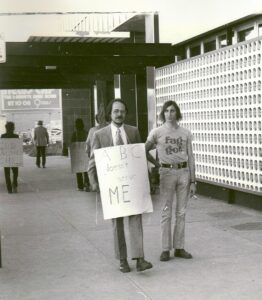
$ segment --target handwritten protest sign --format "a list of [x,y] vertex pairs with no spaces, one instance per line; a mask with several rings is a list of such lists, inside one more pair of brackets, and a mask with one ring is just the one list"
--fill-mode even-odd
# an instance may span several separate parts
[[151,200],[146,157],[144,144],[130,144],[128,145],[124,145],[97,149],[94,152],[101,196],[104,218],[104,219],[108,219],[133,215],[145,213],[153,211],[152,200]]
[[86,143],[84,142],[75,142],[70,145],[70,149],[71,165],[71,169],[72,173],[74,173],[87,172],[89,159],[87,154],[85,151]]
[[18,167],[23,166],[23,147],[22,140],[17,138],[3,138],[1,139],[0,140],[0,166],[3,167]]

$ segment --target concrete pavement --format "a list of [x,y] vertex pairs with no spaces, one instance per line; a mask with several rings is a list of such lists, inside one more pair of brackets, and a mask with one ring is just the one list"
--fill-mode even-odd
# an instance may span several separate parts
[[126,275],[118,271],[118,261],[114,260],[111,221],[103,221],[101,203],[96,198],[96,193],[77,192],[75,176],[70,173],[69,159],[64,157],[47,157],[47,169],[35,168],[34,159],[25,155],[25,167],[20,168],[18,194],[7,194],[4,182],[3,168],[1,170],[0,189],[0,228],[2,236],[2,257],[3,267],[0,271],[0,300],[36,300],[49,299],[53,300],[108,299],[133,300],[152,299],[156,300],[173,299],[262,299],[262,212],[228,204],[214,199],[198,196],[197,200],[191,200],[188,208],[186,230],[186,248],[195,257],[191,260],[173,258],[168,262],[160,262],[160,200],[158,195],[153,195],[154,213],[143,215],[144,232],[145,258],[153,263],[153,269],[139,273],[135,271],[135,262],[129,261],[132,271]]

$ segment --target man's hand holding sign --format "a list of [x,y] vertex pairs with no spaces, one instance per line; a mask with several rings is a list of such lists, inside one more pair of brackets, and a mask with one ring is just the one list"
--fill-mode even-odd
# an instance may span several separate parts
[[148,176],[145,148],[144,144],[131,144],[127,145],[123,145],[98,149],[94,151],[102,202],[104,217],[106,219],[135,215],[153,211]]
[[141,140],[139,132],[136,127],[125,124],[124,123],[128,108],[125,102],[120,99],[114,99],[109,104],[106,111],[108,119],[111,118],[111,124],[95,132],[91,144],[91,155],[89,163],[89,173],[92,189],[98,191],[98,181],[100,186],[104,218],[112,220],[114,235],[115,254],[116,258],[120,260],[120,271],[124,273],[131,271],[127,259],[127,250],[124,226],[124,216],[128,216],[131,257],[137,261],[136,266],[137,271],[144,271],[152,268],[152,264],[144,259],[142,213],[152,211],[152,204],[150,194],[145,148],[144,144],[140,144]]

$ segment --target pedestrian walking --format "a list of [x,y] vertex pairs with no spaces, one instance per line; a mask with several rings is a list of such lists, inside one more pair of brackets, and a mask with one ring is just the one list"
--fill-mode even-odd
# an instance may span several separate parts
[[46,128],[44,127],[43,126],[43,121],[39,120],[37,124],[39,126],[34,129],[34,142],[36,146],[36,164],[38,168],[40,168],[41,162],[41,157],[42,159],[42,167],[45,168],[46,164],[46,147],[48,146],[49,142],[49,136]]

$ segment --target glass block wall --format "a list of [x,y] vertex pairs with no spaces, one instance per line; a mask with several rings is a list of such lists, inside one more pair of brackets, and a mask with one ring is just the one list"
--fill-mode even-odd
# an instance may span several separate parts
[[[261,73],[262,63],[261,59],[262,49],[262,37],[217,50],[156,69],[155,76],[157,115],[158,115],[164,102],[168,100],[175,100],[180,107],[183,117],[181,125],[191,130],[194,136],[193,146],[196,163],[196,174],[198,180],[255,193],[262,193],[262,146],[261,85],[262,77]],[[160,126],[160,120],[155,122]]]

